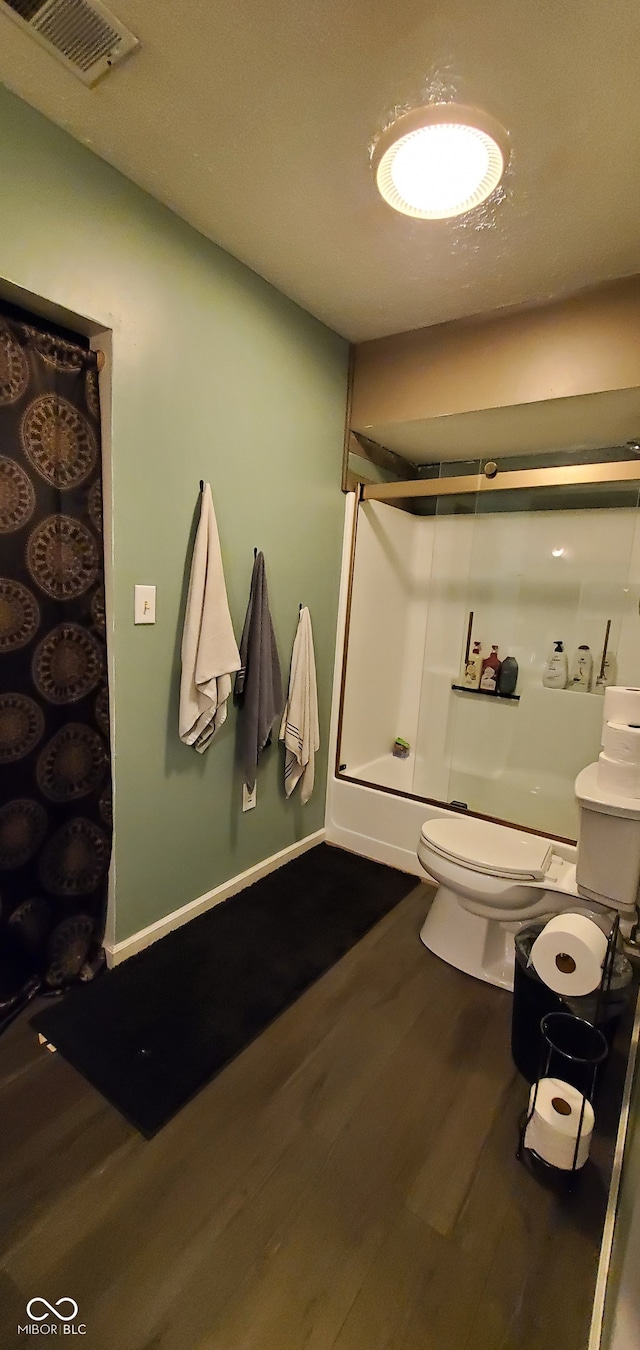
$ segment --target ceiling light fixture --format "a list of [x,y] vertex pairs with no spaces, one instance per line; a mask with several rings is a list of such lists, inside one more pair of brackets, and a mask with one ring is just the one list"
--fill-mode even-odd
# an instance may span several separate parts
[[508,134],[494,119],[478,109],[454,104],[434,104],[415,109],[403,115],[382,134],[374,150],[373,161],[378,189],[387,203],[403,214],[421,219],[443,219],[458,216],[475,208],[488,198],[500,182],[508,159]]

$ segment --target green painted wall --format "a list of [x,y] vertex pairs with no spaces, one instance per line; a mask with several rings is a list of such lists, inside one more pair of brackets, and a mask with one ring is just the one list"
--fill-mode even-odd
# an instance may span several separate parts
[[[346,343],[15,97],[0,88],[0,277],[113,330],[113,426],[115,732],[116,936],[119,941],[322,825],[343,509],[340,481],[347,361]],[[180,637],[187,561],[200,477],[211,479],[233,618],[239,635],[248,593],[254,544],[264,549],[282,665],[287,673],[300,600],[310,605],[318,666],[322,750],[314,795],[306,807],[284,798],[280,746],[267,751],[259,773],[257,810],[241,815],[241,782],[234,768],[236,718],[234,712],[204,757],[181,745],[176,731]],[[133,627],[133,583],[157,584],[156,627]]]

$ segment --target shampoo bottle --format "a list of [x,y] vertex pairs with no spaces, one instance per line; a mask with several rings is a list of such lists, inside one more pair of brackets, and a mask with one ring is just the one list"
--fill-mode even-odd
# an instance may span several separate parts
[[556,640],[553,649],[549,655],[545,667],[542,680],[543,686],[548,688],[565,689],[568,681],[568,659],[561,640]]
[[590,692],[593,667],[593,659],[588,645],[584,644],[577,649],[572,666],[569,688],[579,692]]
[[481,653],[481,641],[474,641],[473,646],[473,650],[463,667],[461,681],[465,688],[478,689],[481,677],[483,663]]
[[502,663],[499,672],[497,684],[497,692],[503,696],[509,696],[514,694],[516,689],[519,669],[517,659],[512,656],[507,656]]
[[480,682],[480,689],[486,692],[497,693],[497,685],[501,664],[498,655],[498,646],[493,644],[490,655],[483,660],[481,677]]

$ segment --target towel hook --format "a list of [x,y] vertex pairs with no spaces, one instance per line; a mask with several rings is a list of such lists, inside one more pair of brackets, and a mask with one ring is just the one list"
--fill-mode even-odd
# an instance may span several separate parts
[[202,492],[204,487],[204,480],[202,479],[200,479],[200,492]]
[[257,557],[257,547],[254,547],[254,562]]

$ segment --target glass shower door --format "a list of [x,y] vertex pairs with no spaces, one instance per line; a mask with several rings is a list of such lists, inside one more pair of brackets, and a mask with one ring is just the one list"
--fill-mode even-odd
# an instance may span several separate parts
[[[636,494],[623,493],[608,495],[606,501],[583,489],[577,507],[575,490],[564,508],[562,494],[555,490],[553,509],[543,509],[539,492],[505,493],[438,501],[437,515],[423,522],[433,533],[413,788],[414,795],[466,807],[470,811],[574,841],[578,821],[572,785],[579,770],[599,756],[603,694],[543,687],[544,665],[555,641],[562,641],[571,667],[578,646],[587,645],[593,664],[593,689],[600,665],[607,624],[610,619],[608,651],[617,666],[617,680],[627,683],[640,681],[640,540]],[[515,656],[519,670],[515,699],[457,690],[472,615],[471,640],[481,640],[483,656],[496,644],[501,658]]]

